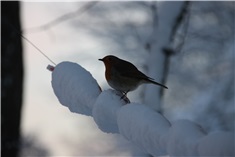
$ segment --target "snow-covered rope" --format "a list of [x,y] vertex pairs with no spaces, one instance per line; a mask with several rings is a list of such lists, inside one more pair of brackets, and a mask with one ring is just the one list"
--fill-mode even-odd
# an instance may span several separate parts
[[110,133],[119,133],[136,145],[137,145],[145,151],[154,156],[164,155],[177,156],[235,156],[234,147],[234,132],[221,132],[207,133],[197,124],[188,120],[179,120],[171,124],[165,117],[144,105],[142,104],[132,103],[128,104],[120,98],[119,93],[113,90],[107,90],[102,92],[97,82],[88,71],[76,63],[67,62],[63,62],[54,67],[48,67],[52,72],[52,86],[55,94],[61,104],[69,108],[71,112],[92,116],[97,125],[103,132]]

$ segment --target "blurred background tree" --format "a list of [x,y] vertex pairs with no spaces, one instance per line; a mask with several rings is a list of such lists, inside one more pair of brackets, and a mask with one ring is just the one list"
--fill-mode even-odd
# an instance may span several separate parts
[[2,34],[1,39],[2,51],[1,66],[2,64],[1,87],[2,112],[1,116],[2,120],[1,122],[2,131],[1,138],[2,142],[1,147],[1,155],[4,157],[17,157],[20,146],[20,134],[21,112],[22,105],[23,85],[23,66],[22,47],[21,38],[17,32],[13,31],[11,25],[14,25],[16,30],[21,30],[20,19],[19,15],[20,9],[19,2],[1,2],[2,15],[1,16],[2,26],[1,30]]

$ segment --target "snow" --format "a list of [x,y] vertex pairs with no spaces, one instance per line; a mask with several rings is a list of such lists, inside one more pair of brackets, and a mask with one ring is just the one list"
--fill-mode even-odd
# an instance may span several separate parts
[[164,140],[162,144],[161,139],[165,134],[169,128],[170,124],[167,119],[166,120],[163,116],[147,107],[141,104],[133,103],[131,103],[121,108],[118,114],[118,124],[120,132],[122,135],[135,144],[142,148],[147,152],[153,155],[165,155],[166,153],[164,147]]
[[117,124],[117,113],[120,109],[122,106],[126,104],[123,100],[120,99],[120,96],[117,95],[119,94],[117,91],[109,89],[109,90],[104,91],[100,94],[95,103],[92,112],[94,120],[98,126],[101,131],[108,133],[119,133],[119,132]]
[[[172,28],[185,2],[183,1],[171,2],[173,1],[168,1],[166,2],[158,2],[160,6],[158,8],[157,12],[155,12],[154,19],[155,17],[157,23],[155,25],[157,26],[154,30],[153,34],[157,34],[158,35],[153,35],[151,52],[147,61],[148,71],[148,76],[154,78],[157,82],[161,83],[160,81],[162,80],[164,67],[165,56],[162,50],[164,48],[169,48],[171,40],[171,34]],[[160,103],[161,101],[159,91],[160,93],[160,87],[156,87],[151,85],[146,86],[144,102],[149,106],[159,112],[161,108]],[[172,89],[166,84],[165,84],[169,89],[168,90]]]
[[92,115],[99,129],[106,133],[119,133],[136,146],[140,148],[144,151],[154,156],[164,155],[177,156],[234,156],[234,133],[228,132],[219,132],[207,134],[202,127],[190,120],[178,120],[172,123],[172,124],[163,116],[149,107],[143,104],[133,103],[127,103],[125,100],[121,99],[121,93],[114,90],[106,90],[102,92],[96,81],[89,72],[76,63],[66,62],[62,62],[56,66],[52,74],[52,85],[54,92],[61,104],[69,108],[71,112],[87,115]]
[[206,135],[206,133],[200,126],[193,122],[188,120],[178,120],[172,124],[172,126],[169,131],[168,137],[169,139],[168,140],[167,153],[168,151],[169,155],[180,156],[198,156],[197,148],[197,144],[198,140]]
[[97,82],[96,81],[89,72],[79,65],[75,63],[69,62],[61,62],[61,63],[57,65],[52,73],[52,85],[54,92],[61,104],[68,107],[71,112],[73,112],[86,115],[91,115],[93,106],[96,99],[101,92],[101,90]]
[[234,137],[234,133],[230,132],[226,132],[218,131],[220,132],[215,132],[211,133],[207,136],[204,137],[200,139],[198,146],[198,151],[200,156],[234,156],[235,154],[235,147],[234,142],[235,138]]

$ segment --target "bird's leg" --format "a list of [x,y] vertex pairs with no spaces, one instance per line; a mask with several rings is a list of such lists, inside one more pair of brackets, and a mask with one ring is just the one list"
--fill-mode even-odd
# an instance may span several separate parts
[[123,95],[121,98],[122,99],[124,99],[126,97],[127,99],[127,96],[126,96],[129,91],[122,91]]
[[126,97],[127,93],[126,91],[121,92],[123,93],[123,96],[120,98],[122,99]]
[[[125,91],[117,91],[120,92],[116,95],[120,96],[120,100],[122,100],[126,102],[127,104],[131,102],[130,101],[127,97],[126,94],[127,96],[128,91],[124,92]],[[122,95],[121,96],[121,94],[122,94]]]

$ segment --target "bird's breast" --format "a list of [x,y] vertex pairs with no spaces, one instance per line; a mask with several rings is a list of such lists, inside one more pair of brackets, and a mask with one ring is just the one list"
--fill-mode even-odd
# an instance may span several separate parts
[[111,80],[111,74],[112,76],[111,72],[111,68],[110,67],[106,67],[105,73],[105,77],[107,81]]

